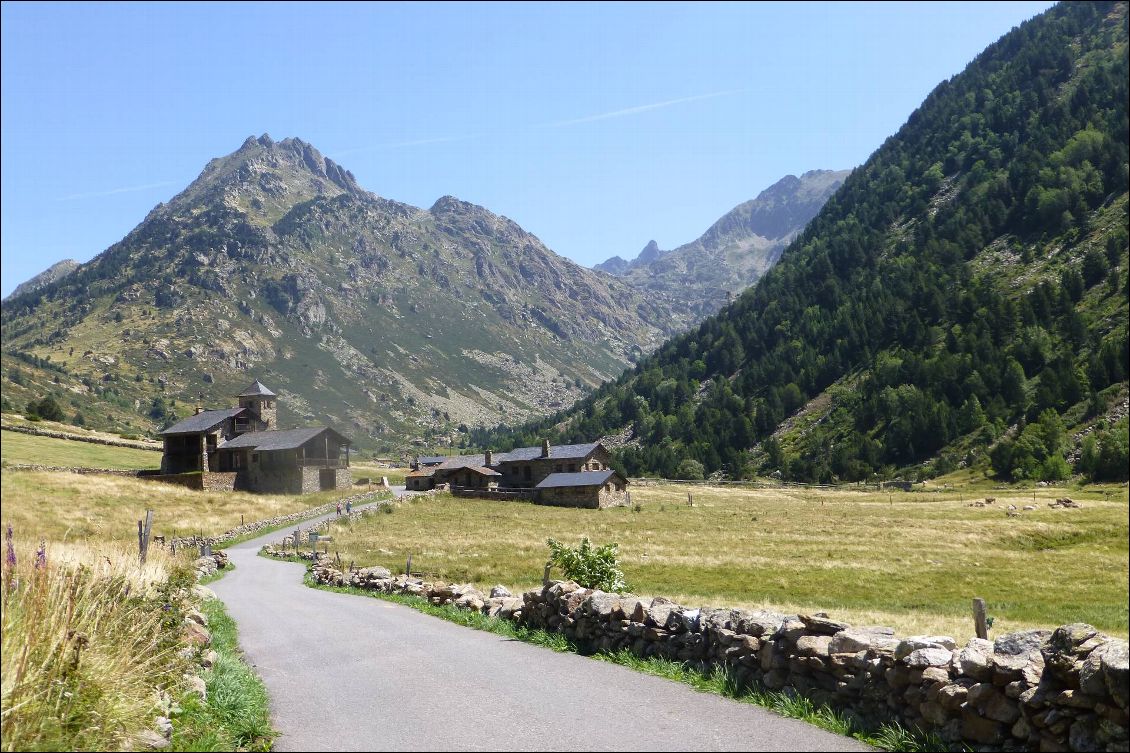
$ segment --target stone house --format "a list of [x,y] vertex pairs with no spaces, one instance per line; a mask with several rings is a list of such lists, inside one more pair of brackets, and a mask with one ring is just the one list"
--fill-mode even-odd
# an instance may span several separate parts
[[627,504],[627,480],[615,470],[610,470],[569,473],[555,473],[548,476],[536,486],[538,503],[574,507],[603,508]]
[[[227,488],[274,493],[303,493],[327,489],[348,488],[352,485],[349,457],[350,440],[330,427],[279,430],[277,426],[277,395],[257,380],[238,396],[239,407],[216,410],[197,409],[196,414],[174,424],[161,432],[164,443],[161,472],[168,475],[199,472],[207,476],[218,476]],[[216,483],[204,482],[204,488],[218,488]]]
[[424,490],[448,484],[457,495],[462,490],[496,489],[500,492],[528,492],[524,497],[550,504],[597,508],[626,503],[627,479],[610,469],[611,454],[600,442],[552,446],[544,439],[540,447],[522,447],[503,453],[494,453],[488,449],[484,454],[448,457],[437,465],[425,467],[422,456],[406,479],[409,489]]

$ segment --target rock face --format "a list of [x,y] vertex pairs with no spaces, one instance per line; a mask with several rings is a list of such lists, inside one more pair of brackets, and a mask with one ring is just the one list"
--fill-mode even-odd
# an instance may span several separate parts
[[823,615],[794,616],[723,609],[692,609],[661,598],[649,599],[582,588],[576,583],[555,581],[526,592],[520,599],[492,594],[487,598],[471,586],[431,582],[404,576],[372,578],[358,572],[342,572],[323,559],[313,565],[314,580],[322,584],[351,585],[387,593],[413,594],[436,604],[452,604],[530,627],[564,634],[584,650],[611,652],[627,650],[641,657],[657,657],[685,663],[702,670],[725,669],[737,684],[789,690],[876,724],[890,721],[936,733],[951,749],[973,746],[978,750],[1125,750],[1129,741],[1127,709],[1127,643],[1102,634],[1088,625],[1069,625],[1054,631],[1029,631],[1002,636],[994,642],[974,638],[961,649],[949,636],[913,636],[899,641],[888,628],[854,628]]
[[753,199],[737,206],[721,217],[697,240],[670,251],[661,250],[653,239],[631,262],[615,256],[593,268],[622,278],[634,286],[671,303],[678,313],[682,325],[687,326],[716,311],[733,296],[753,284],[776,263],[785,247],[798,235],[849,175],[850,171],[813,170],[799,176],[786,176]]
[[299,139],[272,140],[267,136],[247,139],[236,152],[210,161],[198,178],[175,198],[157,207],[120,242],[34,294],[18,294],[4,304],[5,351],[49,347],[52,363],[64,367],[68,386],[81,403],[91,384],[111,381],[123,400],[136,403],[140,420],[160,429],[168,417],[152,410],[155,397],[185,405],[226,405],[255,373],[272,373],[272,387],[283,395],[281,424],[326,419],[351,432],[355,445],[399,449],[425,434],[457,441],[459,427],[513,422],[566,407],[591,388],[613,377],[676,330],[672,309],[620,280],[591,271],[553,253],[536,237],[505,217],[447,195],[426,210],[380,197],[361,189],[350,172]]

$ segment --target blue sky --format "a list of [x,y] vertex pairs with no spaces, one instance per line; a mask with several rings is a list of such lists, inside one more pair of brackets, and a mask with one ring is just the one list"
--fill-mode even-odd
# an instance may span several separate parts
[[298,136],[353,171],[362,186],[380,195],[425,207],[448,193],[512,218],[558,252],[588,266],[616,254],[631,258],[653,237],[665,249],[693,240],[722,214],[790,172],[857,166],[901,125],[934,85],[958,72],[984,47],[1052,3],[812,3],[730,4],[81,4],[3,3],[0,57],[0,250],[3,293],[62,258],[90,259],[131,230],[157,202],[168,200],[196,177],[210,158],[234,151],[248,135]]

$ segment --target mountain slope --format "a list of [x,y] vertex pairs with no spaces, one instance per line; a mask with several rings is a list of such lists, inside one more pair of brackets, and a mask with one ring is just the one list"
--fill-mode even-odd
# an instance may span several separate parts
[[990,464],[1000,477],[1062,477],[1073,446],[1103,421],[1120,422],[1090,453],[1122,453],[1125,474],[1128,299],[1127,276],[1127,8],[1125,3],[1063,3],[1010,32],[976,58],[962,73],[937,87],[904,126],[855,171],[758,285],[692,331],[673,339],[639,365],[570,410],[512,432],[476,435],[476,440],[504,448],[547,432],[562,441],[616,432],[627,444],[619,458],[628,473],[775,472],[790,478],[825,480],[943,472],[962,463]]
[[4,388],[16,406],[39,390],[65,390],[69,400],[145,428],[157,427],[198,402],[222,406],[254,375],[281,394],[281,423],[327,421],[341,426],[363,445],[392,449],[411,439],[441,442],[457,437],[459,424],[492,424],[504,416],[534,416],[568,404],[659,343],[670,313],[625,285],[559,257],[512,221],[448,196],[426,211],[361,190],[352,174],[298,139],[249,138],[235,153],[210,161],[198,179],[167,204],[158,206],[125,238],[60,281],[5,302],[2,312],[6,375],[17,367],[35,383],[26,388],[9,379]]
[[16,286],[8,297],[10,299],[24,294],[33,292],[67,276],[81,265],[78,261],[71,259],[66,259],[52,265],[49,268]]
[[742,203],[721,217],[699,239],[670,251],[661,251],[653,239],[630,263],[616,256],[594,268],[621,277],[638,289],[646,291],[657,299],[670,301],[675,308],[686,312],[683,322],[687,326],[716,311],[733,296],[756,282],[779,259],[781,251],[798,235],[849,175],[850,171],[812,170],[799,177],[789,175],[760,193],[755,199]]

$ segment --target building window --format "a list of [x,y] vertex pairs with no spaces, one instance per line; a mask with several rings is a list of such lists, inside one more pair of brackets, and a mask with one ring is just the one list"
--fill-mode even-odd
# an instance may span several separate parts
[[259,457],[258,453],[252,453],[251,458],[252,463],[258,463]]
[[532,471],[531,466],[528,465],[523,467],[523,473],[524,479],[528,481],[532,479]]
[[577,464],[570,464],[569,468],[570,472],[577,472]]
[[562,472],[563,467],[562,464],[556,464],[555,467],[555,472]]

